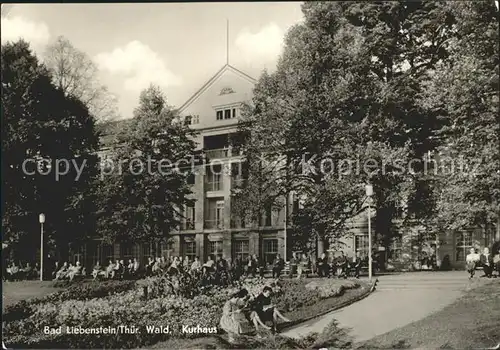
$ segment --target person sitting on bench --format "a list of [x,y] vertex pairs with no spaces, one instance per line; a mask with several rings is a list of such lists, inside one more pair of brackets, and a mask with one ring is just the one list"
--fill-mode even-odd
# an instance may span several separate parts
[[282,270],[283,272],[284,266],[284,261],[281,257],[280,254],[277,254],[273,262],[273,266],[272,275],[273,278],[279,278],[281,275]]
[[493,260],[494,267],[497,272],[500,278],[500,245],[499,245],[497,253],[494,257]]
[[485,247],[480,257],[480,263],[483,268],[484,274],[485,272],[485,277],[490,278],[492,277],[493,267],[494,269],[493,261],[493,257],[491,253],[490,255],[489,248]]
[[114,264],[112,260],[110,259],[104,275],[106,279],[112,278],[113,273],[115,265]]
[[345,256],[343,251],[341,251],[341,255],[336,259],[337,277],[339,278],[344,277],[342,278],[347,278],[347,270],[348,262],[346,257]]
[[474,276],[476,267],[480,260],[479,254],[476,254],[475,248],[471,247],[470,249],[470,253],[466,256],[466,266],[467,272],[470,274],[469,279],[473,278]]
[[55,280],[61,280],[67,277],[68,273],[68,266],[67,262],[64,262],[62,267],[56,272]]
[[120,277],[122,273],[122,269],[123,269],[122,265],[121,265],[119,260],[116,260],[116,262],[113,267],[113,269],[110,276],[111,279],[120,278]]
[[73,266],[69,269],[68,270],[68,276],[70,281],[74,281],[72,280],[76,277],[82,277],[82,268],[79,261],[77,261],[75,266]]
[[329,273],[328,258],[327,258],[325,253],[322,253],[320,257],[318,258],[317,263],[317,269],[318,277],[328,277]]
[[362,260],[359,252],[356,252],[355,258],[353,259],[352,268],[354,272],[354,276],[355,278],[359,278],[360,274]]
[[94,266],[94,269],[92,271],[92,276],[95,280],[96,279],[100,276],[102,276],[104,271],[102,270],[101,263],[100,265],[98,260]]

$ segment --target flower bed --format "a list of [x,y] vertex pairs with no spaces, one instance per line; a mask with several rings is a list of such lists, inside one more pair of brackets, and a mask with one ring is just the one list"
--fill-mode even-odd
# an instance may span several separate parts
[[[215,288],[202,295],[198,295],[190,299],[169,295],[146,300],[142,296],[142,288],[138,288],[110,296],[84,300],[80,297],[68,300],[50,298],[46,301],[30,305],[32,312],[28,318],[7,322],[4,328],[4,337],[8,346],[26,348],[55,348],[128,348],[151,345],[170,337],[191,338],[203,336],[203,334],[181,333],[182,325],[209,327],[217,327],[224,304],[239,287]],[[273,299],[280,309],[287,312],[313,305],[321,300],[341,294],[344,288],[355,288],[359,286],[357,282],[329,280],[324,279],[317,285],[307,283],[302,280],[286,280],[281,282],[281,291]],[[117,330],[117,334],[69,334],[63,331],[68,327],[75,327],[83,329],[115,327],[120,326],[137,327],[138,332],[132,333]],[[256,296],[261,290],[267,281],[247,281],[243,286]],[[148,333],[147,327],[162,327],[170,326],[171,334],[157,333]],[[47,326],[51,329],[63,328],[61,334],[45,334],[43,328]]]
[[40,298],[35,298],[21,301],[12,305],[7,306],[3,313],[3,320],[7,322],[23,319],[30,316],[34,313],[35,306],[44,303],[54,303],[71,300],[84,300],[96,298],[100,298],[134,289],[136,285],[136,281],[104,281],[100,282],[96,281],[86,281],[72,284],[64,290],[50,294]]

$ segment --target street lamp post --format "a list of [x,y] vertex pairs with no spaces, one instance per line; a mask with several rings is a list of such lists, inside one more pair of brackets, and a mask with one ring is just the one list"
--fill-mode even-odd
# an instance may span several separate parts
[[371,184],[367,184],[366,187],[366,195],[368,199],[368,213],[367,211],[368,219],[368,251],[369,249],[368,256],[368,269],[370,283],[372,279],[372,243],[371,222],[371,200],[373,193],[373,188]]
[[39,222],[41,226],[40,248],[40,281],[43,281],[43,266],[44,250],[43,248],[44,242],[43,235],[44,237],[43,225],[45,222],[45,216],[42,212],[39,216]]
[[287,259],[287,226],[288,222],[287,218],[288,214],[288,194],[287,197],[285,199],[284,218],[284,256],[283,258],[286,263]]

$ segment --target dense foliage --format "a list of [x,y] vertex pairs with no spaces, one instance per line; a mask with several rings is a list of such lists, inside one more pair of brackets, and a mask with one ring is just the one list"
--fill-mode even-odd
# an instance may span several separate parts
[[141,93],[139,105],[134,112],[134,118],[118,133],[104,162],[101,180],[98,185],[99,210],[98,214],[99,236],[111,241],[118,239],[125,241],[130,240],[135,241],[166,238],[171,231],[177,227],[183,214],[184,205],[189,201],[190,187],[187,183],[187,177],[181,168],[182,160],[187,159],[193,154],[195,145],[192,139],[192,132],[183,124],[178,122],[177,114],[167,103],[166,98],[158,87],[152,86]]
[[46,239],[49,243],[49,248],[66,248],[68,242],[83,239],[95,230],[95,201],[93,195],[92,184],[97,175],[97,159],[98,137],[95,127],[95,121],[82,101],[64,93],[52,84],[50,74],[30,50],[26,41],[2,44],[2,202],[2,216],[3,242],[8,244],[16,253],[18,258],[29,260],[35,256],[39,240],[40,230],[38,220],[39,212],[46,215]]
[[[424,222],[436,233],[443,229],[461,228],[480,223],[491,229],[499,218],[498,61],[498,11],[491,0],[456,4],[451,2],[307,2],[302,7],[305,21],[292,27],[286,35],[284,50],[274,73],[261,75],[240,127],[249,166],[248,182],[236,191],[239,215],[257,219],[267,207],[282,202],[286,194],[296,192],[301,199],[301,208],[294,213],[295,235],[322,240],[327,247],[346,234],[350,225],[366,207],[364,184],[370,181],[374,186],[375,228],[379,243],[387,247],[400,232],[391,224],[403,210],[406,225]],[[443,173],[443,162],[434,165],[426,156],[447,153],[456,162],[461,156],[469,166],[476,159],[482,160],[479,174]]]

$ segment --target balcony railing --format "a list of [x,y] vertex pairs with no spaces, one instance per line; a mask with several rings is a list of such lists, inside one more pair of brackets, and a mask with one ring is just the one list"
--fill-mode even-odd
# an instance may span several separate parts
[[215,149],[205,150],[205,154],[208,159],[226,158],[231,156],[231,150],[228,148],[224,148],[222,149]]
[[217,149],[210,149],[204,150],[204,152],[206,156],[206,158],[210,159],[227,158],[229,157],[242,155],[242,153],[241,148],[237,147],[225,147],[227,148]]
[[224,229],[224,223],[222,219],[208,219],[210,220],[205,220],[205,229]]
[[205,187],[206,189],[206,191],[220,191],[223,189],[222,182],[223,181],[218,181],[216,182],[207,182]]

